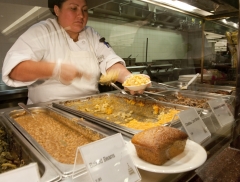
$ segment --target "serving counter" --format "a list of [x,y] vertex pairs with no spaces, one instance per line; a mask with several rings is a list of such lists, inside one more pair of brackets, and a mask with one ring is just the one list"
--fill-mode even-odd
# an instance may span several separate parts
[[[211,137],[204,141],[201,145],[206,151],[207,155],[207,159],[204,164],[195,168],[193,163],[191,165],[191,156],[187,161],[183,162],[189,164],[189,169],[185,171],[182,170],[181,162],[173,163],[167,166],[167,170],[163,171],[160,166],[146,168],[142,170],[142,167],[138,168],[143,182],[175,181],[205,181],[206,179],[207,170],[213,170],[211,164],[216,162],[221,163],[225,161],[219,161],[219,155],[223,155],[226,151],[231,151],[227,157],[231,159],[231,161],[235,160],[239,156],[238,152],[232,152],[233,149],[229,148],[229,144],[231,140],[231,135],[232,123],[227,125],[216,130],[211,130]],[[80,171],[81,175],[77,179],[72,179],[72,165],[65,165],[64,162],[58,162],[49,155],[39,143],[22,126],[18,124],[15,119],[25,113],[20,107],[12,107],[11,108],[1,109],[1,117],[4,117],[9,126],[16,132],[18,133],[17,137],[21,138],[28,145],[35,147],[30,150],[37,152],[37,155],[44,159],[50,164],[51,168],[58,176],[54,181],[91,181],[86,169],[82,168]],[[76,110],[66,109],[64,105],[67,101],[59,101],[59,102],[36,104],[26,106],[31,110],[39,112],[55,112],[62,117],[67,118],[74,122],[74,128],[80,127],[79,122],[80,120],[82,126],[102,134],[106,137],[111,136],[117,133],[121,132],[125,142],[129,142],[136,130],[127,130],[114,124],[110,124],[104,119],[99,119],[97,116],[91,117],[85,114],[80,114]],[[214,179],[218,178],[221,179],[227,179],[220,175],[218,177],[216,171],[220,171],[222,175],[224,168],[218,169],[221,165],[220,164],[214,167],[216,168]],[[239,177],[240,175],[236,168],[232,168],[228,165],[229,169],[224,173],[227,174],[234,171]],[[184,131],[184,129],[179,121],[171,126]],[[119,92],[104,93],[103,96],[121,95]],[[136,102],[138,99],[142,102],[150,102],[152,101],[145,98],[133,98]],[[197,153],[197,148],[189,146],[192,153]],[[176,105],[174,106],[183,109],[191,108],[187,106]],[[78,98],[73,100],[74,101],[78,100],[89,101],[89,98]],[[204,122],[208,127],[209,118],[205,116]],[[159,101],[159,103],[154,101],[154,104],[164,104],[164,102]],[[198,156],[196,160],[200,160],[202,156]],[[177,170],[173,172],[171,166]],[[236,175],[234,175],[232,179],[236,179]],[[240,164],[238,161],[236,165]],[[130,155],[131,151],[129,151],[129,156]],[[207,181],[211,181],[209,178]],[[167,105],[170,106],[169,102]],[[13,174],[14,176],[14,169]]]

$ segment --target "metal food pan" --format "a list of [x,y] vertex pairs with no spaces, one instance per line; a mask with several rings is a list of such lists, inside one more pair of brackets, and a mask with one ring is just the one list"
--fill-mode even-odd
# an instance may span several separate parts
[[[154,105],[165,109],[163,110],[159,109],[159,113],[168,113],[171,109],[175,109],[179,111],[185,110],[190,107],[180,105],[176,105],[169,103],[163,103],[150,100],[146,98],[134,97],[130,95],[117,94],[111,93],[103,93],[100,94],[79,98],[78,99],[61,101],[52,103],[54,108],[55,107],[71,113],[90,120],[119,132],[127,133],[132,135],[138,133],[141,129],[134,129],[131,127],[126,126],[130,121],[136,119],[139,123],[137,124],[149,124],[158,122],[158,114],[154,114],[153,111],[154,111],[153,106]],[[177,120],[172,122],[173,117],[167,121],[164,125],[168,125],[180,122]]]
[[[188,85],[188,90],[203,92],[207,92],[211,94],[227,95],[231,95],[235,96],[235,92],[236,88],[231,86],[226,86],[212,85],[208,84],[192,83],[189,87]],[[165,82],[164,84],[170,85],[180,89],[183,86],[187,84],[187,82],[175,81],[171,81],[173,82]]]
[[[101,139],[109,135],[108,134],[89,127],[84,119],[76,117],[67,113],[61,111],[61,112],[49,107],[30,107],[29,109],[33,112],[34,118],[21,109],[8,112],[4,114],[11,122],[33,146],[53,164],[61,173],[65,177],[69,176],[73,173],[74,162],[77,148],[78,147],[96,140]],[[86,171],[85,164],[81,164],[77,166],[77,171],[74,172],[80,174]],[[65,160],[69,158],[74,159],[69,162]],[[74,141],[73,138],[77,138]],[[25,126],[27,125],[31,127]]]
[[211,94],[226,95],[235,95],[235,91],[231,90],[233,89],[225,88],[221,88],[211,87],[207,87],[207,84],[206,86],[196,85],[190,85],[188,88],[188,90],[190,90],[202,92],[207,92]]
[[[39,165],[38,166],[40,177],[40,181],[43,182],[61,181],[61,176],[57,171],[55,167],[45,158],[24,138],[21,134],[8,120],[8,119],[1,114],[0,117],[0,129],[5,132],[6,132],[7,140],[8,145],[10,149],[8,150],[12,153],[18,156],[20,161],[26,165],[35,162]],[[11,169],[8,173],[11,175],[15,175],[15,170]]]
[[209,94],[205,92],[200,93],[197,91],[190,91],[178,90],[174,90],[162,91],[157,89],[159,88],[150,88],[152,89],[147,89],[149,92],[158,93],[165,95],[165,97],[158,96],[154,95],[150,95],[153,97],[161,101],[166,102],[170,102],[176,104],[185,105],[191,107],[195,107],[199,108],[208,109],[208,105],[207,100],[222,98],[228,105],[233,107],[235,104],[235,98],[234,96],[226,95],[221,95]]

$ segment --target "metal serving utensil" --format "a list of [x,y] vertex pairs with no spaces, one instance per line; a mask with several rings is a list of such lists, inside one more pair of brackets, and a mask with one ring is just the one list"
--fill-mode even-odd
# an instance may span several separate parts
[[115,84],[114,82],[116,82],[119,74],[119,71],[112,71],[108,72],[106,75],[102,75],[100,78],[99,83],[103,85],[110,85],[121,92],[123,94],[129,94]]
[[157,84],[162,86],[168,89],[169,88],[176,89],[180,89],[177,87],[173,86],[162,83],[157,83]]
[[111,82],[110,85],[121,92],[123,94],[129,94],[126,92],[115,84],[116,83]]
[[99,82],[102,85],[106,85],[110,86],[110,85],[121,92],[123,94],[129,94],[115,84],[114,81],[115,83],[119,74],[119,72],[112,71],[112,72],[107,73],[109,74],[103,75],[101,76]]
[[33,114],[27,107],[24,103],[18,103],[19,106],[23,109],[35,119],[34,115]]
[[179,88],[184,90],[185,89],[186,90],[191,83],[198,77],[199,73],[198,73],[184,86],[183,86]]
[[160,101],[154,98],[149,96],[148,94],[144,93],[143,95],[146,97],[151,99],[155,101],[155,102],[159,102]]
[[158,93],[148,92],[150,91],[144,91],[145,94],[147,94],[159,96],[165,97],[166,95]]

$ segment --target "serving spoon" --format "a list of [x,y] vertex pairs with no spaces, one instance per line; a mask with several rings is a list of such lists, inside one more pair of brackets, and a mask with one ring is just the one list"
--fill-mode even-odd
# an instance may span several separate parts
[[110,71],[105,75],[101,75],[99,82],[102,85],[106,85],[110,86],[110,85],[121,92],[123,94],[129,94],[115,84],[114,82],[116,82],[119,74],[119,71]]
[[33,114],[27,107],[24,103],[18,103],[19,106],[23,109],[30,115],[31,115],[31,117],[35,119],[34,115]]
[[198,77],[199,73],[198,73],[184,86],[180,87],[180,89],[185,90],[186,90],[191,83]]
[[126,92],[115,84],[116,83],[111,82],[110,85],[121,92],[123,94],[129,94]]

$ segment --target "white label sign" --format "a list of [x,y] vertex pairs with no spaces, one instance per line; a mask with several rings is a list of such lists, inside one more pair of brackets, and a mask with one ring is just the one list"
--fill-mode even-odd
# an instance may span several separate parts
[[128,150],[123,139],[121,133],[116,134],[80,147],[78,149],[84,162],[86,166],[90,176],[93,182],[121,182],[125,181],[132,182],[137,182],[141,180],[140,174],[137,169],[134,165],[128,153]]
[[37,163],[31,163],[27,165],[10,171],[3,173],[0,176],[0,181],[3,182],[11,182],[15,181],[22,182],[38,182],[40,181],[40,177],[39,170]]
[[234,121],[234,117],[231,112],[224,100],[221,98],[217,99],[209,100],[208,103],[217,120],[221,127],[222,127]]
[[211,134],[210,132],[195,109],[193,108],[183,111],[181,111],[178,115],[182,124],[188,135],[190,139],[198,143],[201,143],[211,136]]

